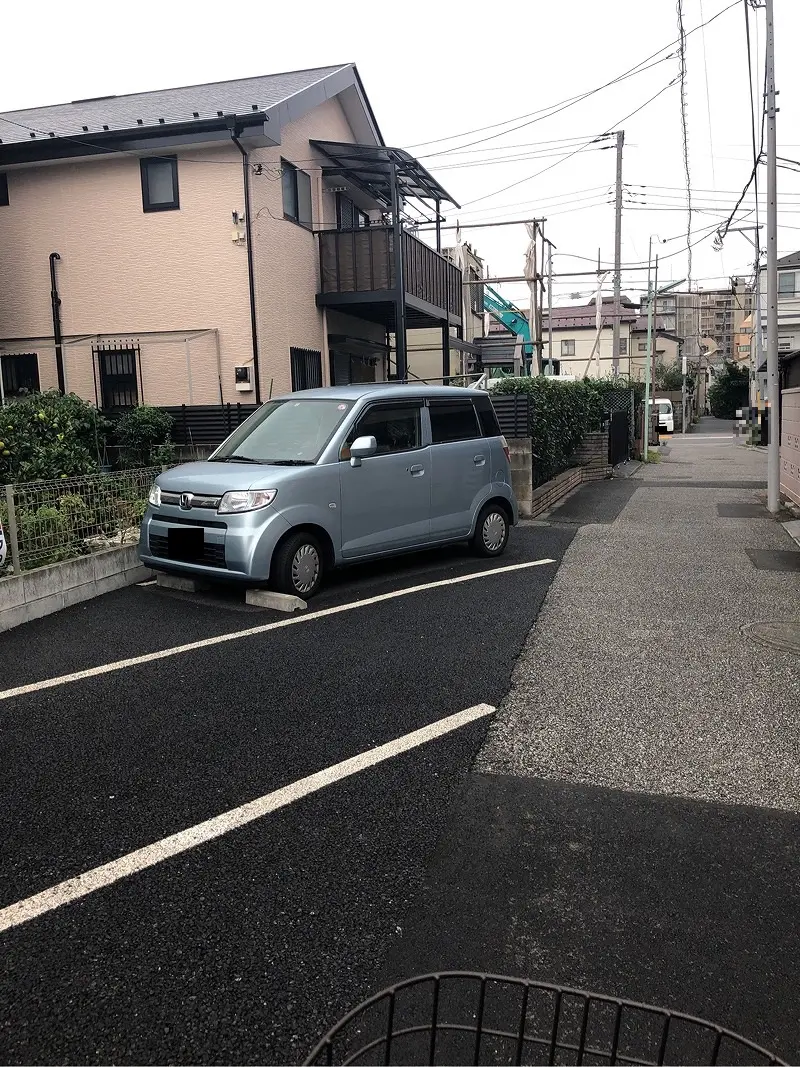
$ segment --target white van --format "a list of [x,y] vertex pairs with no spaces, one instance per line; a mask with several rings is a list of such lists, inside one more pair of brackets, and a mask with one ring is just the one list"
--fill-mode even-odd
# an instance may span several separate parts
[[667,433],[672,434],[674,431],[674,416],[672,403],[669,399],[663,398],[655,398],[650,400],[650,404],[655,406],[658,416],[658,423],[659,433]]

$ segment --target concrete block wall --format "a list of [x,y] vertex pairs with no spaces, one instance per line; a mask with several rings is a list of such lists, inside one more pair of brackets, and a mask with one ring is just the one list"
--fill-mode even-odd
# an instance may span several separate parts
[[531,517],[531,505],[533,492],[532,485],[532,443],[530,438],[513,438],[508,441],[511,471],[512,485],[518,504],[521,517],[526,518]]
[[140,563],[136,544],[106,550],[65,562],[35,569],[0,581],[0,632],[102,594],[147,579],[152,573]]

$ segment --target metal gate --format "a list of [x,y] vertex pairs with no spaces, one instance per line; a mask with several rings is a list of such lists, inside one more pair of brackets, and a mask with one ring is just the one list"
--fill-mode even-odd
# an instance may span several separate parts
[[609,437],[609,462],[612,466],[629,460],[629,432],[630,422],[629,413],[622,411],[617,411],[610,414]]

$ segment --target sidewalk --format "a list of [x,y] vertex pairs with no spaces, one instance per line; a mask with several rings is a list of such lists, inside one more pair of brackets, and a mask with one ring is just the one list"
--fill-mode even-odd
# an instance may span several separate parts
[[550,515],[551,521],[580,524],[515,669],[511,692],[500,709],[430,871],[426,892],[388,966],[387,979],[434,969],[462,968],[538,978],[666,1006],[720,1022],[798,1063],[800,1040],[796,993],[800,980],[800,656],[756,643],[741,627],[755,621],[800,620],[800,571],[761,568],[797,565],[800,555],[784,528],[763,509],[766,456],[737,443],[726,425],[704,418],[697,433],[672,440],[661,463],[644,467],[631,478],[586,486]]

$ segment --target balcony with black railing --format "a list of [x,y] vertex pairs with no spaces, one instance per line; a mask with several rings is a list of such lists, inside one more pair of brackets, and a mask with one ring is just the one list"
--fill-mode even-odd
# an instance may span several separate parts
[[460,327],[462,312],[462,271],[419,239],[404,231],[402,235],[402,288],[398,281],[397,258],[395,254],[395,229],[390,226],[370,226],[358,229],[321,231],[318,235],[320,254],[320,291],[317,296],[317,306],[333,308],[395,328],[397,305],[402,295],[408,327],[424,327],[439,323]]

